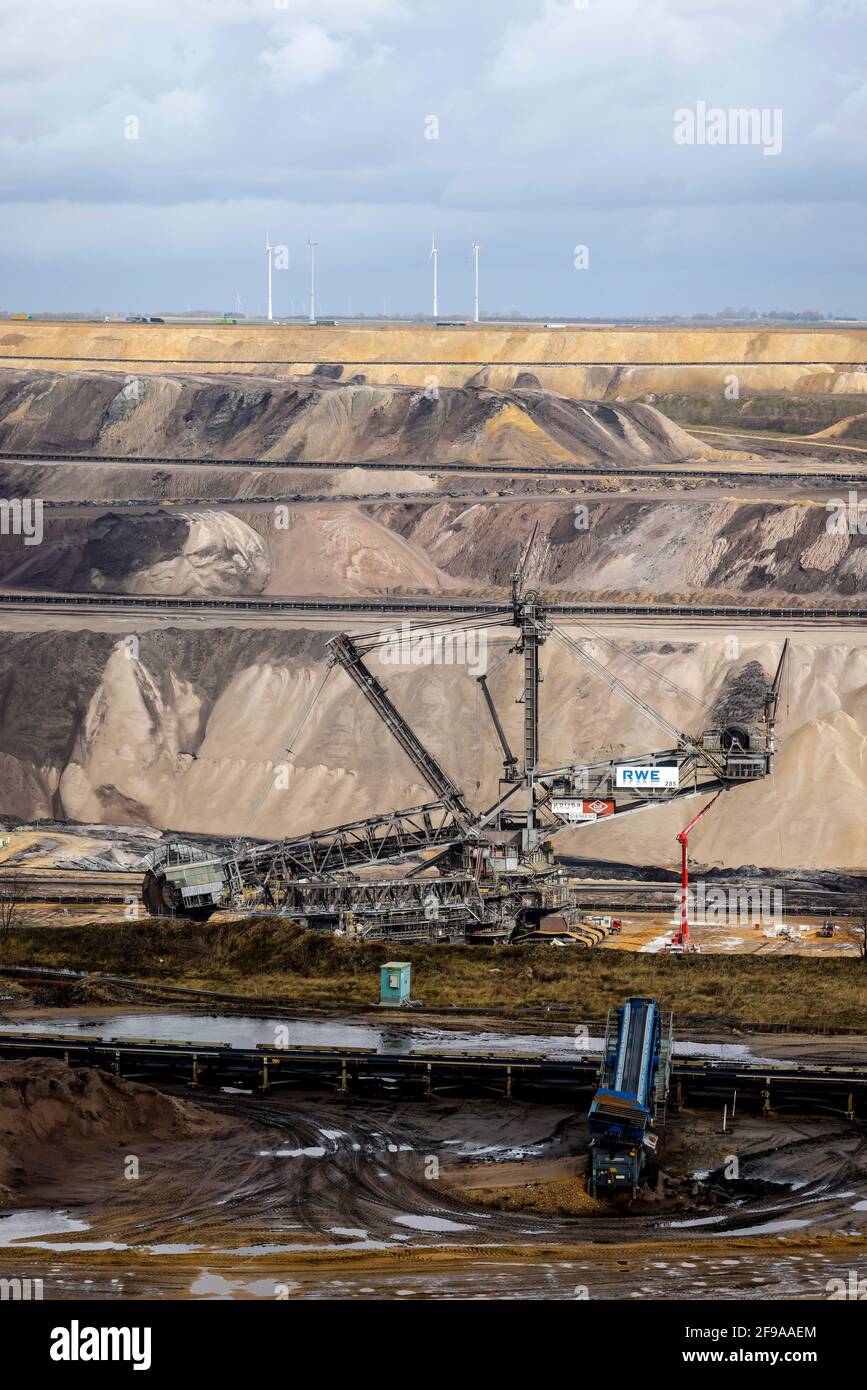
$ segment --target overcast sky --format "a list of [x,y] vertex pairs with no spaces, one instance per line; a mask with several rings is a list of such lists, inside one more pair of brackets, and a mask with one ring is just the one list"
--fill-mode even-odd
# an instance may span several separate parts
[[[472,239],[481,242],[482,308],[551,316],[712,312],[731,304],[867,315],[867,259],[864,218],[867,117],[867,0],[76,0],[0,0],[0,308],[155,312],[192,306],[261,312],[265,301],[264,233],[289,248],[290,268],[274,273],[275,313],[305,310],[307,230],[318,240],[317,306],[323,315],[430,310],[430,242],[435,229],[440,249],[440,314],[472,312]],[[766,144],[678,143],[675,112],[697,112],[755,107],[766,111]],[[588,247],[589,268],[577,270],[575,247]]]

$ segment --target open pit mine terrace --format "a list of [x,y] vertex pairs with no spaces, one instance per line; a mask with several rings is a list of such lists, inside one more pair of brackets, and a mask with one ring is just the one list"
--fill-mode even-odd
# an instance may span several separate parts
[[[155,325],[18,323],[0,330],[0,460],[59,465],[86,480],[89,463],[291,469],[412,468],[430,472],[502,468],[533,474],[644,473],[671,479],[691,460],[691,476],[737,473],[757,479],[763,459],[709,445],[692,434],[756,433],[776,448],[784,419],[802,442],[845,451],[862,433],[867,335],[855,329],[749,330],[500,327],[491,328],[330,325]],[[122,593],[102,575],[91,583],[62,585],[34,571],[4,583],[0,606],[27,622],[26,612],[44,608],[62,623],[71,609],[90,615],[119,611],[259,617],[294,613],[449,614],[467,604],[444,596],[392,599],[306,595],[274,580],[269,591],[209,594],[151,592],[144,573],[125,577],[138,592]],[[551,616],[598,617],[811,625],[863,622],[858,587],[822,593],[823,602],[809,605],[781,584],[769,603],[751,572],[743,603],[718,602],[706,583],[708,602],[661,602],[637,591],[634,602],[547,603]],[[745,388],[739,408],[722,421],[708,403],[732,368]],[[862,475],[833,465],[822,477],[841,486],[855,484]],[[819,545],[811,530],[803,551],[779,541],[804,568]],[[433,365],[441,395],[431,402],[418,391]],[[853,541],[846,560],[846,584],[857,574],[863,554]],[[83,778],[74,757],[60,780],[74,792]],[[41,774],[22,767],[22,811],[35,812],[23,799]],[[500,605],[480,596],[471,604],[480,614],[494,613]],[[545,538],[545,554],[559,555],[560,531]],[[193,739],[193,777],[206,766]],[[825,421],[829,401],[847,412]],[[119,808],[135,802],[108,788]],[[90,800],[99,800],[108,783],[103,775]],[[39,749],[33,769],[52,761]],[[646,552],[648,540],[641,534],[633,547]],[[165,570],[177,557],[155,556]],[[780,477],[800,465],[779,465]],[[135,803],[137,816],[154,812]],[[448,573],[455,587],[465,576]]]

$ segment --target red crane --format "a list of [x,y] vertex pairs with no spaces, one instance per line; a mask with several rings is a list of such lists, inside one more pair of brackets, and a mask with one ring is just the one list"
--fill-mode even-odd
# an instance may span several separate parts
[[688,949],[690,936],[688,914],[688,839],[690,831],[710,808],[722,793],[722,787],[715,795],[693,818],[689,823],[676,837],[681,846],[681,884],[680,907],[680,930],[673,936],[672,944],[680,946],[684,951]]

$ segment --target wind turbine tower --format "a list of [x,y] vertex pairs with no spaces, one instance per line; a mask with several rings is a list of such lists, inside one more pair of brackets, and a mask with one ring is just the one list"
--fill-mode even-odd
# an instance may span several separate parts
[[474,241],[472,245],[472,250],[474,258],[474,322],[479,323],[479,257],[480,245]]
[[267,317],[268,321],[273,321],[272,302],[272,258],[273,248],[270,243],[269,233],[266,232],[266,242],[265,251],[267,259]]
[[309,234],[307,242],[310,254],[310,277],[309,300],[309,321],[312,325],[316,322],[315,309],[315,249],[318,243],[312,240]]
[[437,276],[438,252],[434,232],[432,240],[431,258],[433,265],[433,299],[432,308],[434,321],[438,318],[438,285]]

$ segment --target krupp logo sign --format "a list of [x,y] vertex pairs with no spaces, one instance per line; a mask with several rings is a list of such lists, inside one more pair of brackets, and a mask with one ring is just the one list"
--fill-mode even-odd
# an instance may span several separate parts
[[618,766],[616,770],[616,788],[651,789],[666,789],[677,788],[679,784],[679,771],[678,767],[654,766]]
[[579,799],[567,797],[567,798],[552,799],[551,809],[555,814],[568,821],[574,823],[593,821],[602,816],[612,815],[614,811],[614,801],[607,799]]

